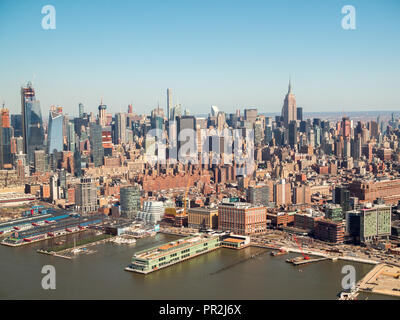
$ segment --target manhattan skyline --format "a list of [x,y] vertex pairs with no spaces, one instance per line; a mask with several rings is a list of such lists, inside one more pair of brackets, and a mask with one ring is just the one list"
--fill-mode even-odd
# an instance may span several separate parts
[[[57,22],[55,30],[43,30],[41,9],[46,3],[22,1],[3,1],[0,5],[0,41],[7,44],[0,53],[0,68],[6,77],[0,77],[0,101],[14,113],[20,113],[20,88],[28,81],[32,81],[43,112],[47,113],[51,105],[62,105],[66,113],[77,116],[80,101],[88,111],[95,112],[102,99],[110,112],[125,112],[128,104],[133,104],[134,113],[144,114],[158,105],[166,111],[166,88],[173,88],[173,106],[178,102],[192,114],[203,114],[212,104],[229,113],[239,109],[255,107],[262,113],[280,112],[290,76],[292,80],[292,88],[300,107],[309,112],[390,110],[397,111],[399,106],[396,90],[400,65],[397,55],[400,47],[397,37],[400,27],[397,15],[400,11],[400,4],[396,1],[374,1],[349,3],[341,1],[299,3],[286,0],[278,3],[269,1],[251,1],[252,6],[247,2],[210,1],[194,2],[172,1],[167,4],[160,1],[97,1],[95,5],[89,1],[53,1]],[[347,4],[355,5],[357,24],[356,30],[344,30],[341,26],[341,8]]]

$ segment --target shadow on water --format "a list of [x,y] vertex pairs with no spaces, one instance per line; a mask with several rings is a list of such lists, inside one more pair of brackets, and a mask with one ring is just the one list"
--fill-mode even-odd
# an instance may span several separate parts
[[256,253],[251,255],[249,254],[244,258],[237,261],[225,267],[219,269],[214,272],[213,272],[208,275],[214,275],[227,270],[234,267],[251,259],[254,259],[259,256],[268,252],[270,251],[266,250],[261,250]]

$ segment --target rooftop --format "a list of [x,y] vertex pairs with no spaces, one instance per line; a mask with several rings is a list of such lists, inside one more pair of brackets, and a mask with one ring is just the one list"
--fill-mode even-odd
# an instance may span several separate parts
[[215,237],[215,235],[201,234],[202,235],[196,234],[198,235],[193,235],[188,237],[173,241],[163,245],[144,250],[139,252],[134,255],[135,258],[144,259],[153,259],[159,256],[163,255],[167,252],[175,250],[179,248],[182,249],[186,247],[199,241],[205,240],[210,238]]

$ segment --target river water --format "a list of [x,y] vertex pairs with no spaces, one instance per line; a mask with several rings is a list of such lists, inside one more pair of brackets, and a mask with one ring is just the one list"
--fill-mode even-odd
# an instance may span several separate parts
[[[222,248],[147,275],[124,271],[134,252],[179,238],[171,235],[157,234],[154,238],[139,239],[135,245],[119,245],[109,242],[90,247],[95,253],[82,255],[71,260],[36,253],[36,249],[43,247],[43,242],[16,248],[0,246],[0,299],[336,299],[336,295],[341,289],[342,267],[347,264],[354,265],[358,282],[372,267],[371,265],[341,261],[324,261],[304,266],[294,266],[285,262],[286,258],[298,255],[292,254],[276,257],[271,257],[268,250],[250,247],[238,251]],[[56,270],[56,290],[42,290],[41,281],[44,276],[41,272],[43,265],[53,265]],[[369,294],[369,300],[375,297]]]

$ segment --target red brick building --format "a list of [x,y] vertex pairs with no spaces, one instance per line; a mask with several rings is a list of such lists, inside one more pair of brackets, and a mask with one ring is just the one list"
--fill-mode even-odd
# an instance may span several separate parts
[[344,239],[344,227],[343,223],[339,222],[335,222],[323,219],[316,221],[315,231],[314,233],[316,238],[323,241],[334,243],[343,243]]
[[387,204],[396,204],[400,199],[400,179],[393,180],[388,180],[378,181],[372,180],[368,181],[362,180],[356,180],[350,183],[348,189],[350,191],[350,195],[358,198],[362,202],[372,202],[378,198],[382,198]]
[[245,235],[249,235],[253,234],[262,233],[266,231],[266,207],[262,206],[253,206],[248,203],[243,203],[237,202],[235,203],[231,203],[223,204],[219,205],[218,210],[218,229],[224,231],[229,230],[236,234]]

